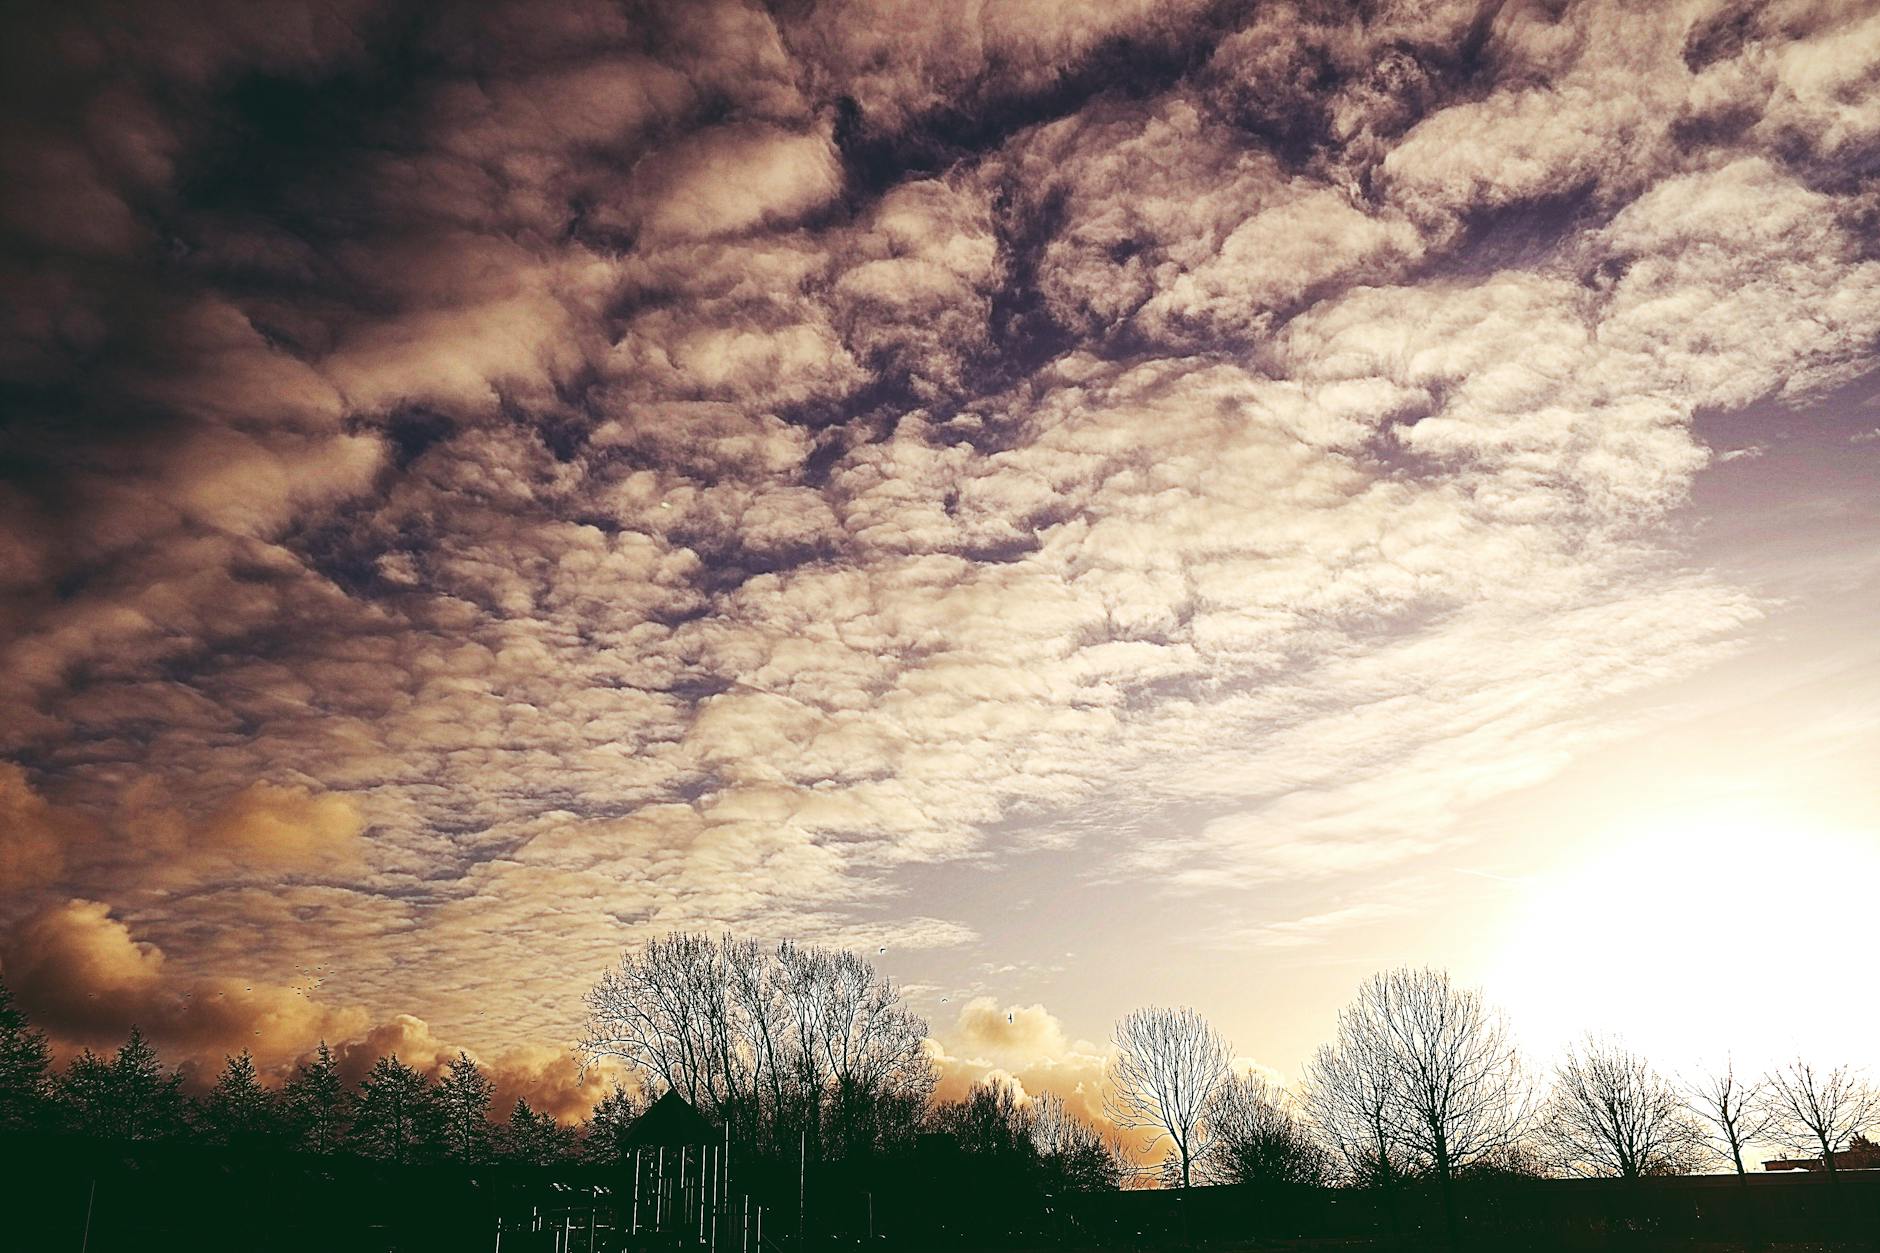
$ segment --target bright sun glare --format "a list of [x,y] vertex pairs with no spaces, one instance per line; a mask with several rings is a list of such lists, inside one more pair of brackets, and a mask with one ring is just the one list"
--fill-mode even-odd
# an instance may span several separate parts
[[1559,1046],[1590,1029],[1619,1035],[1669,1070],[1733,1053],[1740,1062],[1758,1066],[1801,1050],[1823,1062],[1863,1061],[1880,1038],[1880,1015],[1866,958],[1875,888],[1880,884],[1880,850],[1865,838],[1750,811],[1654,816],[1613,832],[1587,859],[1538,876],[1488,981],[1538,1061],[1550,1061]]

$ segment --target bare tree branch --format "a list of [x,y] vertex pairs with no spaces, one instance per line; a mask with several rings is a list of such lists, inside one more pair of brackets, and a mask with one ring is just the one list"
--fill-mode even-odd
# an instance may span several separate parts
[[1191,1186],[1193,1164],[1205,1144],[1205,1115],[1214,1092],[1229,1076],[1229,1045],[1192,1009],[1147,1008],[1131,1013],[1116,1024],[1105,1105],[1106,1116],[1120,1129],[1152,1129],[1157,1133],[1151,1144],[1170,1138],[1179,1162],[1182,1188]]

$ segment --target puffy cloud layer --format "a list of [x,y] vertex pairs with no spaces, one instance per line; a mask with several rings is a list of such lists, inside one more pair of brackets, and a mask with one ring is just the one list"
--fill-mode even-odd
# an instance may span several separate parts
[[[1693,418],[1773,396],[1798,401],[1870,369],[1880,329],[1880,263],[1872,249],[1880,94],[1872,16],[1844,6],[1687,4],[1111,5],[939,24],[922,8],[552,5],[449,10],[71,5],[22,23],[5,56],[13,126],[0,146],[6,462],[0,468],[0,807],[6,916],[20,928],[6,973],[78,1034],[117,1026],[66,1001],[112,987],[182,1041],[211,1038],[167,1006],[237,975],[280,990],[308,963],[343,981],[352,1035],[409,1010],[484,1049],[570,1037],[581,993],[619,945],[672,925],[917,947],[971,942],[960,902],[900,897],[910,868],[1053,844],[1070,874],[1103,863],[1177,890],[1330,880],[1444,847],[1465,807],[1548,775],[1614,727],[1595,707],[1689,673],[1734,646],[1759,605],[1683,557],[1677,511],[1708,459]],[[324,1030],[324,1019],[250,1007],[217,1047],[248,1031]],[[946,1048],[1025,1075],[964,1022]],[[1265,944],[1302,943],[1276,918]]]

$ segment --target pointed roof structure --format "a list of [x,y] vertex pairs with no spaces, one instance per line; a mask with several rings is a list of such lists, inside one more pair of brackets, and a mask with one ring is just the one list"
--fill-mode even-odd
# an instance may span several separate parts
[[667,1090],[630,1126],[623,1139],[625,1147],[681,1146],[715,1144],[719,1138],[717,1130],[696,1108],[673,1090]]

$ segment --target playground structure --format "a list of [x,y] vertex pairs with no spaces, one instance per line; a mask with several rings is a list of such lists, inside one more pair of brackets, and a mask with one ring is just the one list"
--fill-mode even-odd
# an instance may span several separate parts
[[621,1171],[617,1184],[550,1182],[547,1193],[532,1199],[526,1217],[519,1212],[498,1214],[494,1253],[618,1253],[624,1250],[703,1250],[712,1253],[759,1253],[766,1248],[765,1207],[735,1184],[730,1130],[718,1131],[676,1093],[667,1092],[634,1124],[621,1145]]

